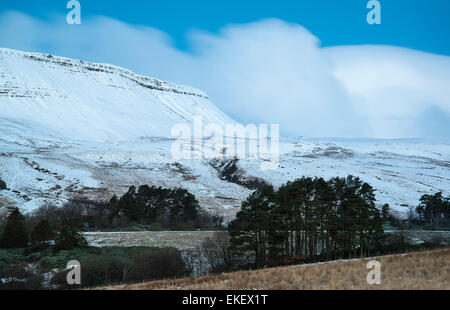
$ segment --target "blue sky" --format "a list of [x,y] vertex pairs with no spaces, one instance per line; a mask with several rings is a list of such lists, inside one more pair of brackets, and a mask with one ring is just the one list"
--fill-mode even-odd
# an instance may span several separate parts
[[[381,0],[382,10],[382,25],[367,25],[365,17],[368,11],[365,7],[367,1],[363,0],[246,0],[140,0],[80,0],[83,16],[107,16],[133,25],[145,25],[157,28],[169,34],[174,41],[175,46],[181,49],[188,49],[185,39],[186,33],[192,30],[202,30],[215,33],[225,25],[251,22],[267,18],[275,18],[303,25],[321,40],[323,46],[363,44],[381,44],[401,46],[450,56],[450,0]],[[0,0],[0,11],[17,10],[46,20],[54,14],[66,14],[65,0]]]
[[259,0],[163,0],[157,1],[81,0],[81,25],[67,25],[66,20],[66,0],[0,0],[0,47],[51,54],[96,62],[118,65],[141,74],[195,87],[205,91],[216,105],[235,120],[244,123],[278,123],[282,134],[291,136],[397,138],[433,138],[450,140],[450,0],[381,0],[381,25],[369,25],[366,21],[368,0],[279,0],[275,1]]

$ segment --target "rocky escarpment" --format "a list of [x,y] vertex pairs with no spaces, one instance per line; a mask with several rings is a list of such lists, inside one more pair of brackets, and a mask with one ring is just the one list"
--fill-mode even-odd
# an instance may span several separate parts
[[[10,57],[11,55],[18,56],[37,62],[42,62],[47,68],[54,68],[56,67],[65,68],[67,72],[74,73],[82,73],[87,71],[94,72],[98,72],[118,75],[133,82],[142,87],[155,90],[177,93],[178,94],[208,98],[206,94],[196,89],[184,86],[177,85],[154,78],[139,75],[129,70],[116,66],[104,64],[93,63],[45,54],[35,53],[28,53],[4,48],[0,48],[0,61],[5,57]],[[0,67],[0,96],[21,97],[34,97],[39,96],[43,98],[50,95],[45,88],[37,88],[31,89],[24,87],[20,87],[20,81],[14,77],[10,80],[7,79],[12,76],[11,72],[6,71],[5,67]]]

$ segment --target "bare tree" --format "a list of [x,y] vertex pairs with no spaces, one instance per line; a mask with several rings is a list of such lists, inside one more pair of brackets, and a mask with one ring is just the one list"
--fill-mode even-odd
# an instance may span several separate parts
[[230,251],[230,247],[229,236],[227,232],[216,231],[212,237],[208,237],[202,242],[201,249],[202,254],[206,259],[209,266],[210,272],[215,273],[229,271],[231,271],[232,263],[232,252]]

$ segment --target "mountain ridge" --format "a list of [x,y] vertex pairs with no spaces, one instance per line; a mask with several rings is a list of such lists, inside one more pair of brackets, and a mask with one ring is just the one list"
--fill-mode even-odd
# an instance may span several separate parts
[[199,90],[140,75],[118,66],[92,63],[44,54],[23,52],[2,48],[0,55],[0,118],[29,123],[34,126],[60,132],[63,137],[102,141],[112,141],[134,139],[144,136],[157,136],[170,137],[172,127],[177,124],[186,123],[192,126],[195,116],[201,116],[208,122],[222,124],[234,122],[211,102],[206,94]]
[[[11,55],[18,55],[33,60],[46,62],[62,66],[82,66],[87,70],[91,71],[113,73],[117,72],[122,73],[130,80],[134,77],[139,80],[155,83],[155,85],[149,85],[145,86],[140,84],[138,80],[133,80],[141,86],[162,91],[171,91],[176,93],[201,97],[209,99],[206,93],[198,89],[188,86],[175,84],[170,82],[147,76],[138,74],[125,68],[111,64],[90,62],[65,57],[57,56],[51,54],[32,52],[27,52],[8,48],[0,47],[0,54]],[[0,96],[4,94],[0,89]]]

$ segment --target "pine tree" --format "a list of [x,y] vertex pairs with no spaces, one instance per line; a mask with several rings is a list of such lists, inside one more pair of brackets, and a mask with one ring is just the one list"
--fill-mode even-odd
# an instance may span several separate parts
[[346,178],[334,178],[327,181],[322,178],[303,178],[284,184],[275,192],[272,187],[263,187],[254,192],[242,203],[241,210],[228,227],[232,249],[237,256],[247,256],[254,267],[259,268],[269,265],[287,264],[322,258],[363,256],[379,249],[383,235],[383,220],[380,212],[375,206],[375,197],[373,188],[356,177],[350,176]]
[[124,216],[128,217],[131,221],[138,221],[143,215],[143,211],[141,207],[136,201],[136,188],[133,186],[131,186],[128,191],[128,192],[123,195],[119,200],[117,204],[117,208],[120,216],[124,215]]
[[383,220],[387,221],[389,219],[390,209],[389,204],[384,204],[382,207],[382,216]]
[[108,207],[110,211],[110,217],[112,218],[119,215],[118,204],[118,197],[115,195],[113,195],[109,201],[109,205]]
[[448,213],[447,208],[448,210],[448,197],[447,199],[442,196],[442,191],[437,193],[433,195],[424,194],[420,199],[420,204],[416,207],[416,211],[419,215],[419,217],[422,221],[422,213],[424,218],[425,223],[433,223],[433,226],[438,227],[440,223],[442,216],[446,217]]
[[273,187],[268,185],[264,185],[248,197],[242,204],[241,210],[236,214],[236,219],[229,224],[228,231],[231,237],[230,242],[233,250],[242,255],[250,254],[252,263],[257,268],[263,268],[267,263],[267,252],[269,233],[275,223],[271,221],[271,208],[273,207],[274,195]]
[[5,182],[1,179],[0,180],[0,191],[3,190],[7,189],[7,186]]
[[125,216],[132,221],[138,221],[142,223],[151,223],[160,222],[162,218],[166,219],[164,225],[165,226],[175,227],[180,224],[195,225],[195,221],[199,218],[200,212],[200,206],[198,201],[193,194],[189,193],[186,189],[180,188],[170,189],[146,185],[142,185],[137,190],[133,185],[119,200],[114,196],[110,201],[110,207],[112,211],[112,217],[116,216],[120,217]]
[[450,218],[450,195],[449,197],[445,198],[444,203],[443,210],[444,208],[444,216],[447,220],[448,219]]
[[6,226],[4,230],[3,234],[0,240],[0,248],[19,248],[26,247],[28,242],[28,237],[25,226],[25,218],[16,207],[8,217],[7,220]]
[[85,238],[80,234],[74,230],[70,230],[66,228],[63,228],[55,240],[55,243],[53,248],[54,252],[58,252],[64,250],[70,250],[74,248],[81,247],[85,247],[89,246]]
[[33,243],[45,243],[48,241],[52,240],[54,236],[53,232],[47,220],[41,220],[36,226],[32,232],[31,235],[31,239]]

